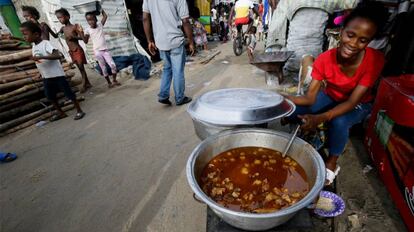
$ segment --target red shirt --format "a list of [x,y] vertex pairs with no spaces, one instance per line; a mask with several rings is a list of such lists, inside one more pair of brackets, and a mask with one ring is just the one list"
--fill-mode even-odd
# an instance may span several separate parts
[[337,51],[336,47],[327,51],[318,56],[313,65],[312,78],[320,81],[324,80],[327,82],[327,86],[324,92],[334,100],[340,102],[346,101],[350,96],[355,88],[360,85],[370,88],[360,101],[364,103],[371,101],[373,97],[371,89],[379,77],[385,62],[383,54],[379,51],[368,47],[365,51],[365,54],[361,63],[352,77],[346,76],[341,70],[337,62],[336,55]]
[[262,15],[264,10],[263,4],[259,4],[258,11],[260,15]]

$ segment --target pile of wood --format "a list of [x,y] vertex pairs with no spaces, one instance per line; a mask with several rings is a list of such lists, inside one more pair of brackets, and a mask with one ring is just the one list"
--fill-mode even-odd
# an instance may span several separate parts
[[[53,115],[51,103],[45,97],[43,90],[43,82],[37,69],[34,61],[30,59],[32,55],[31,48],[23,44],[19,41],[11,39],[1,39],[0,46],[0,135],[8,134],[30,126],[47,119]],[[74,92],[79,92],[76,86],[80,84],[80,80],[76,81],[70,79],[76,74],[72,70],[72,66],[64,60],[62,60],[62,65],[65,71],[66,76],[70,83]],[[59,101],[65,111],[72,109],[73,105],[67,102],[63,94],[58,94]]]

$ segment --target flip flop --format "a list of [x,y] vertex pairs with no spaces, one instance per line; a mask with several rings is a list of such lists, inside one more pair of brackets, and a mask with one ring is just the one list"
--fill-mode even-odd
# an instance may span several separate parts
[[51,123],[52,122],[57,121],[59,120],[67,117],[67,115],[65,114],[61,115],[63,114],[56,114],[54,115],[50,118]]
[[3,162],[10,162],[15,160],[16,158],[17,160],[17,155],[12,153],[0,153],[0,161]]
[[335,170],[336,171],[329,170],[331,169],[326,168],[326,181],[327,181],[326,185],[331,185],[338,174],[340,170],[340,166],[338,164]]
[[85,113],[83,112],[80,112],[76,113],[76,114],[74,118],[74,120],[78,120],[82,119],[85,115]]

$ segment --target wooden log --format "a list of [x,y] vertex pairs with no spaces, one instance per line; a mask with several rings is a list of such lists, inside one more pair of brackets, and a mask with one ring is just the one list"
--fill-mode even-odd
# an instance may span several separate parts
[[[43,86],[40,87],[35,89],[33,89],[28,91],[11,97],[7,98],[3,100],[0,100],[0,106],[9,103],[14,102],[21,99],[31,96],[35,94],[43,92],[44,90]],[[71,81],[70,84],[72,86],[76,86],[81,84],[81,80],[77,80],[75,81]]]
[[12,91],[5,94],[0,95],[0,101],[11,97],[28,91],[33,89],[42,87],[43,84],[41,83],[32,83],[34,84],[29,84],[17,89]]
[[[3,84],[0,84],[0,92],[4,91],[8,89],[16,88],[24,85],[37,83],[42,81],[42,79],[37,79],[30,77],[23,79],[7,83]],[[66,77],[72,77],[76,74],[74,72],[68,71],[69,72],[65,72]],[[1,100],[1,96],[0,94],[0,98]]]
[[13,44],[17,42],[22,42],[17,40],[11,39],[1,39],[0,41],[0,45],[7,44]]
[[21,99],[31,96],[38,93],[42,93],[43,91],[43,86],[37,89],[34,89],[18,95],[11,97],[8,98],[3,100],[0,100],[0,105],[3,105],[9,103],[14,102]]
[[[2,133],[0,133],[0,137],[3,136],[7,135],[26,128],[36,124],[37,123],[41,121],[47,120],[53,116],[53,114],[52,112],[48,112],[46,113],[28,121],[12,128]],[[73,109],[74,107],[74,105],[63,106],[62,109],[65,113],[66,112]]]
[[[6,111],[0,111],[0,122],[19,114],[35,109],[39,107],[44,106],[49,103],[47,99],[48,98],[40,98],[42,99],[37,99],[33,101],[29,102],[25,104],[20,104],[19,106]],[[72,91],[76,94],[79,90],[80,89],[76,87],[72,87]],[[59,93],[58,92],[57,97],[59,99],[64,97],[64,93]]]
[[3,50],[12,50],[18,47],[20,43],[21,42],[17,42],[17,43],[4,44],[0,44],[0,49]]
[[[31,126],[41,121],[46,120],[53,116],[53,114],[52,112],[48,112],[36,118],[28,121],[19,125],[8,130],[3,133],[0,133],[0,136],[4,136],[8,134],[13,133],[20,130]],[[75,105],[71,104],[63,107],[62,106],[62,110],[65,112],[66,112],[73,109]],[[78,101],[82,101],[85,99],[83,98],[78,98]]]
[[[4,131],[21,124],[26,122],[30,120],[38,117],[46,113],[52,113],[53,107],[54,106],[50,105],[42,109],[29,114],[18,118],[11,121],[5,122],[7,123],[0,124],[0,132],[4,132]],[[72,102],[64,102],[63,105],[64,106],[68,105]]]
[[35,95],[33,96],[29,96],[23,99],[16,100],[16,101],[0,105],[0,112],[3,112],[14,108],[28,103],[34,101],[43,97],[44,95],[40,93],[39,92],[39,96]]
[[[37,68],[33,68],[35,69],[26,70],[8,74],[0,76],[0,83],[6,83],[22,79],[33,76],[34,75],[39,74],[39,72]],[[62,64],[64,71],[66,71],[72,68],[70,64],[68,63],[64,63]]]
[[16,72],[15,68],[8,68],[10,69],[5,69],[1,71],[0,72],[0,77],[10,73],[15,73]]
[[19,51],[11,54],[5,55],[0,56],[0,64],[4,64],[10,62],[21,60],[29,57],[32,56],[32,51],[31,49],[27,49],[25,50]]
[[5,69],[12,68],[21,67],[29,65],[35,65],[35,61],[31,60],[25,60],[14,64],[4,65],[0,65],[0,69]]

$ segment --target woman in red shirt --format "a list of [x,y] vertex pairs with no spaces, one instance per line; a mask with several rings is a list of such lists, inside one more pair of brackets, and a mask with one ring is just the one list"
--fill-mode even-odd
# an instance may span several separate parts
[[[324,52],[317,58],[313,66],[312,81],[305,96],[286,96],[298,106],[295,112],[289,117],[289,121],[301,119],[304,123],[301,128],[305,130],[313,130],[322,122],[329,122],[328,137],[329,158],[325,162],[327,170],[327,184],[331,184],[339,170],[337,159],[342,154],[349,137],[349,129],[354,125],[363,121],[371,110],[373,97],[371,89],[378,78],[384,64],[384,57],[382,53],[374,49],[367,47],[370,41],[381,31],[387,20],[388,14],[386,9],[379,2],[371,2],[357,6],[345,20],[340,35],[340,45],[336,48]],[[326,88],[322,90],[322,82],[326,82]]]

